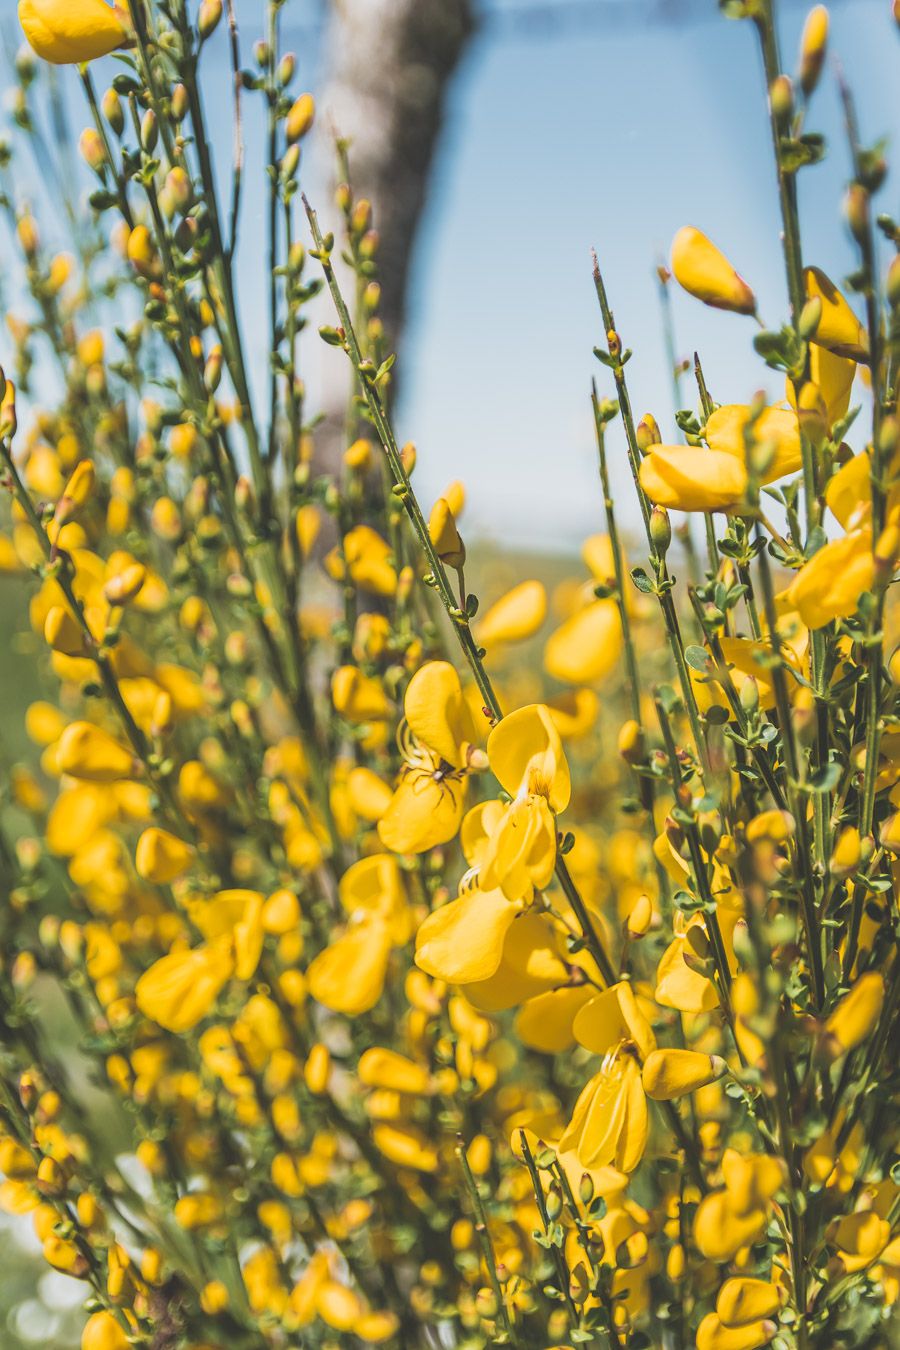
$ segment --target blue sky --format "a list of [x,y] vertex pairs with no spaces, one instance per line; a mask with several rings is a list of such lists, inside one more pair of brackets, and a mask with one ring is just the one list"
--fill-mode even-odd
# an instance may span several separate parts
[[[690,9],[708,16],[683,25],[567,23],[527,36],[512,25],[490,23],[473,43],[452,88],[448,119],[414,263],[411,320],[403,350],[399,432],[419,446],[418,486],[427,503],[455,476],[469,487],[466,530],[544,549],[567,545],[602,526],[588,394],[591,375],[610,393],[608,376],[591,355],[601,331],[590,272],[590,246],[598,250],[621,334],[635,354],[627,370],[635,409],[654,411],[667,437],[675,437],[671,386],[663,343],[654,268],[678,227],[689,222],[708,232],[755,288],[767,324],[777,326],[786,312],[775,186],[759,56],[752,26],[720,17],[711,1]],[[893,131],[900,108],[897,31],[888,0],[844,0],[832,8],[831,57],[839,57],[857,99],[864,140]],[[833,71],[828,69],[814,100],[808,128],[827,134],[829,159],[800,175],[806,256],[839,280],[854,264],[839,206],[849,164]],[[720,401],[745,401],[760,387],[779,397],[778,381],[752,353],[753,320],[710,311],[672,288],[679,351],[699,350],[712,394]],[[239,261],[242,304],[251,350],[264,351],[253,335],[265,332],[260,99],[245,97],[248,175]],[[227,46],[221,30],[211,44],[206,98],[223,180],[230,159]],[[318,37],[308,24],[313,0],[289,0],[283,24],[299,56],[298,87],[318,87]],[[614,491],[626,526],[637,519],[620,429],[611,433]],[[306,171],[306,184],[326,224],[331,211],[322,173],[328,146],[320,144]],[[786,68],[792,71],[805,8],[783,6],[781,26]],[[307,380],[313,392],[325,364],[343,359],[312,335],[307,343]],[[239,0],[246,64],[263,10],[258,0]],[[882,210],[897,211],[896,174],[878,199]],[[492,8],[524,6],[535,0],[489,0]],[[100,86],[116,68],[107,60],[95,70]],[[0,0],[0,17],[13,20],[13,0]],[[256,383],[261,391],[266,369],[261,358]]]

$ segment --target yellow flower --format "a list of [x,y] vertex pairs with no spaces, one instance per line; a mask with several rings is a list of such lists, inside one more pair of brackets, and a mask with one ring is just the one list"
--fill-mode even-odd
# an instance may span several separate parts
[[118,3],[110,7],[102,0],[19,0],[18,16],[28,42],[39,57],[54,64],[78,64],[103,56],[121,46],[128,40],[130,28],[125,11]]
[[[837,355],[815,342],[811,342],[809,347],[810,379],[824,402],[828,427],[844,417],[848,411],[857,364],[854,360]],[[788,378],[786,382],[786,396],[791,405],[795,407],[795,390],[793,382]]]
[[501,962],[506,934],[520,910],[499,891],[484,892],[473,888],[430,914],[421,925],[416,936],[415,962],[422,971],[448,983],[464,985],[489,979],[497,970]]
[[723,1285],[717,1297],[716,1312],[721,1322],[727,1327],[736,1327],[774,1316],[782,1305],[782,1289],[772,1283],[758,1278],[729,1278]]
[[652,503],[681,511],[722,511],[732,509],[742,500],[747,484],[747,472],[743,462],[729,452],[692,446],[654,445],[639,467],[640,486]]
[[447,662],[433,661],[422,666],[410,680],[404,700],[405,728],[400,734],[405,763],[389,806],[378,823],[378,832],[383,844],[397,854],[420,853],[447,841],[456,835],[462,819],[466,772],[472,764],[478,733],[455,668]]
[[548,639],[544,653],[545,668],[550,676],[563,682],[577,685],[598,683],[617,667],[622,649],[622,636],[621,623],[617,602],[611,598],[594,599],[570,616]]
[[381,997],[387,972],[391,948],[391,938],[386,922],[374,915],[350,928],[321,952],[310,965],[307,973],[310,995],[328,1009],[350,1016],[370,1011]]
[[168,831],[152,826],[143,832],[137,843],[135,857],[135,868],[139,876],[155,884],[165,885],[183,875],[191,864],[194,854],[193,849]]
[[846,995],[841,999],[825,1023],[824,1034],[824,1048],[829,1057],[836,1059],[854,1049],[871,1034],[880,1018],[885,996],[884,978],[878,971],[871,971],[861,976]]
[[68,726],[61,736],[57,746],[57,764],[60,771],[78,779],[98,783],[111,783],[133,775],[135,768],[135,760],[130,750],[115,740],[100,728],[88,722],[74,722]]
[[733,1149],[726,1149],[721,1163],[725,1189],[708,1195],[701,1201],[694,1219],[694,1239],[701,1254],[710,1260],[723,1263],[731,1260],[740,1248],[755,1242],[765,1230],[773,1198],[784,1184],[784,1165],[779,1159],[765,1155],[741,1155]]
[[589,1170],[612,1165],[625,1174],[633,1172],[643,1156],[648,1134],[648,1112],[637,1061],[629,1054],[614,1054],[587,1084],[577,1100],[572,1118],[558,1143],[559,1154],[573,1153],[582,1168]]
[[[759,445],[771,445],[774,450],[773,460],[760,481],[766,484],[798,471],[803,465],[798,420],[795,410],[768,406],[752,423],[752,440]],[[703,435],[711,450],[731,454],[742,462],[746,461],[746,437],[751,415],[750,405],[733,404],[720,407],[709,416]]]
[[449,503],[443,498],[439,498],[431,512],[428,524],[429,536],[439,557],[448,567],[459,568],[464,565],[466,556],[465,546],[459,534],[454,515]]
[[838,1260],[844,1272],[851,1274],[865,1269],[875,1261],[887,1245],[891,1236],[891,1225],[873,1209],[859,1211],[843,1217],[830,1226],[828,1234],[830,1243],[837,1248]]
[[778,1329],[777,1324],[770,1320],[759,1320],[737,1327],[726,1326],[716,1313],[709,1313],[703,1318],[697,1331],[696,1350],[755,1350],[768,1344],[774,1337]]
[[408,941],[411,931],[411,917],[401,870],[395,857],[391,854],[379,853],[362,859],[352,865],[340,879],[339,894],[342,905],[352,919],[359,921],[374,914],[388,924],[392,940],[398,946]]
[[514,798],[493,829],[485,850],[481,870],[481,884],[489,890],[500,889],[511,900],[530,900],[535,888],[544,889],[552,877],[556,861],[556,815],[567,807],[571,790],[568,766],[560,738],[547,706],[534,704],[518,710],[502,720],[489,735],[487,750],[490,766],[500,784]]
[[173,1032],[188,1032],[211,1011],[222,989],[234,972],[234,959],[227,942],[169,953],[158,961],[141,976],[135,987],[135,997],[139,1009],[146,1017]]
[[477,631],[479,644],[483,645],[523,641],[533,636],[541,626],[546,616],[547,604],[545,588],[540,581],[531,580],[520,583],[497,600],[479,621]]
[[130,1343],[121,1325],[112,1313],[104,1310],[93,1314],[88,1320],[82,1332],[81,1350],[129,1350]]
[[753,314],[757,310],[754,293],[716,246],[698,229],[687,226],[679,230],[673,241],[671,253],[672,271],[679,284],[692,295],[710,306],[744,314]]

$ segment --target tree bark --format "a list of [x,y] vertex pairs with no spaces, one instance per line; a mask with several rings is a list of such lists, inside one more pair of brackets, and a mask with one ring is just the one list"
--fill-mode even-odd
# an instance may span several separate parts
[[[471,0],[331,0],[325,59],[326,81],[320,97],[320,129],[350,141],[349,157],[354,197],[370,199],[380,240],[378,261],[382,317],[389,351],[401,342],[406,315],[410,262],[428,188],[434,156],[444,118],[448,85],[475,26]],[[325,389],[325,423],[320,430],[319,453],[333,463],[335,442],[343,432],[347,384]]]

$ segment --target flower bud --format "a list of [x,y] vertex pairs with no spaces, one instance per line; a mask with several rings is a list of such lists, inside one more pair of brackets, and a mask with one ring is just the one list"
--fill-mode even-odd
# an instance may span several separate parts
[[683,1049],[659,1049],[651,1052],[645,1060],[642,1071],[642,1081],[645,1093],[654,1100],[666,1101],[675,1099],[717,1080],[723,1076],[727,1068],[726,1062],[721,1057]]
[[79,141],[79,151],[86,164],[96,173],[101,173],[107,161],[105,146],[102,138],[95,128],[89,127],[82,132]]
[[769,94],[772,113],[777,123],[781,129],[785,129],[793,113],[794,100],[792,83],[788,76],[782,74],[776,77],[770,88]]
[[439,498],[430,515],[428,526],[430,538],[441,561],[454,568],[458,568],[464,565],[466,556],[465,547],[457,528],[453,513],[445,498]]
[[632,765],[642,763],[645,757],[645,746],[641,726],[636,720],[630,719],[625,722],[620,730],[617,744],[618,752],[625,761]]
[[829,15],[825,5],[815,5],[807,17],[801,38],[799,70],[800,86],[805,97],[809,98],[817,86],[825,60],[829,28]]
[[221,346],[217,344],[211,349],[204,368],[204,383],[209,393],[215,393],[221,381],[223,365],[223,354]]
[[124,112],[120,97],[114,88],[110,87],[103,96],[101,107],[104,117],[116,136],[121,136],[124,129],[125,121]]
[[654,416],[647,412],[641,419],[636,429],[636,439],[638,447],[642,454],[646,453],[652,445],[661,444],[662,440],[658,424]]
[[152,154],[158,142],[159,134],[159,129],[156,115],[153,109],[148,109],[141,120],[140,136],[141,146],[148,154]]
[[672,541],[672,531],[669,513],[665,507],[660,505],[653,505],[650,517],[650,532],[651,540],[658,556],[663,559],[666,555]]
[[870,225],[869,195],[865,188],[859,183],[852,183],[847,190],[844,201],[844,214],[851,232],[857,242],[862,243],[867,239]]
[[216,29],[222,17],[223,9],[222,0],[202,0],[198,16],[198,30],[201,41],[208,39]]
[[808,340],[814,338],[822,315],[823,306],[821,296],[815,296],[807,300],[801,311],[798,323],[798,331],[801,338]]
[[170,103],[170,112],[175,122],[180,123],[187,114],[189,107],[189,95],[186,87],[182,82],[173,87]]
[[651,898],[644,892],[634,904],[626,920],[626,933],[631,940],[642,938],[649,931],[653,917],[653,908]]

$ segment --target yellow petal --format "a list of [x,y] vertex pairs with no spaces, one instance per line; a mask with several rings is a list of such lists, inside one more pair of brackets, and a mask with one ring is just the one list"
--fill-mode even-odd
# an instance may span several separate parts
[[446,776],[434,777],[440,771],[436,762],[434,773],[415,767],[405,770],[388,807],[377,826],[379,836],[385,847],[399,854],[420,853],[447,842],[457,834],[463,815],[465,780]]
[[60,738],[57,749],[57,764],[60,771],[78,779],[99,783],[108,783],[132,776],[135,770],[135,761],[132,752],[101,729],[88,722],[74,722],[67,727]]
[[741,1247],[753,1242],[764,1232],[766,1225],[766,1212],[761,1208],[752,1208],[741,1215],[736,1212],[725,1191],[720,1191],[704,1197],[698,1209],[694,1221],[694,1239],[701,1254],[711,1261],[728,1262]]
[[726,1281],[719,1292],[716,1303],[716,1312],[723,1325],[730,1327],[739,1326],[775,1315],[781,1306],[782,1299],[779,1287],[767,1281],[750,1278],[733,1278]]
[[353,927],[323,950],[311,963],[307,972],[310,995],[318,1002],[333,1011],[353,1016],[370,1011],[378,1001],[384,988],[391,948],[390,935],[386,924],[380,918],[372,918]]
[[19,20],[30,45],[39,57],[54,64],[79,64],[107,54],[123,44],[129,34],[122,12],[118,5],[112,8],[100,0],[20,0],[18,11]]
[[514,800],[506,810],[487,842],[482,858],[481,883],[491,889],[499,887],[510,900],[531,900],[535,888],[544,889],[552,878],[557,858],[557,835],[555,819],[544,795],[532,793]]
[[867,521],[871,513],[871,459],[863,450],[846,462],[830,479],[825,490],[826,503],[840,524],[848,531],[859,527]]
[[576,1041],[595,1054],[605,1054],[623,1040],[633,1041],[643,1059],[655,1049],[656,1041],[649,1023],[641,1010],[630,984],[623,981],[594,996],[577,1015],[574,1026]]
[[152,826],[143,832],[137,843],[135,857],[135,867],[139,876],[155,884],[164,885],[178,878],[189,868],[194,856],[194,849],[169,832]]
[[[798,471],[803,466],[798,419],[794,410],[774,407],[764,409],[753,425],[753,438],[759,444],[773,443],[775,447],[774,458],[762,481],[766,484]],[[712,413],[708,420],[704,434],[711,450],[729,453],[744,463],[746,459],[745,431],[750,418],[750,407],[746,405],[724,405]]]
[[575,1046],[573,1025],[575,1018],[581,1009],[593,996],[593,986],[583,985],[552,990],[530,998],[518,1012],[514,1024],[516,1034],[523,1043],[532,1049],[551,1054],[558,1054]]
[[671,255],[672,271],[679,284],[692,295],[710,306],[744,314],[753,314],[756,309],[756,301],[752,290],[734,269],[723,253],[698,229],[687,226],[679,230],[673,241]]
[[464,894],[433,912],[423,922],[417,933],[415,959],[417,965],[428,974],[452,984],[463,984],[488,979],[497,969],[501,962],[506,934],[518,911],[499,891],[487,892],[474,890]]
[[787,592],[788,601],[798,612],[803,622],[808,628],[815,630],[836,619],[849,617],[856,613],[861,595],[872,588],[874,577],[871,529],[862,528],[824,545],[797,573]]
[[171,953],[160,959],[141,976],[135,987],[136,1002],[142,1014],[172,1032],[183,1032],[191,1029],[211,1011],[221,990],[233,973],[233,960],[227,948],[220,944]]
[[878,971],[871,971],[861,976],[846,995],[840,1001],[825,1023],[825,1034],[833,1043],[838,1054],[845,1054],[854,1049],[871,1034],[880,1017],[884,1002],[885,988],[883,976]]
[[441,661],[430,661],[420,668],[411,679],[404,698],[404,711],[407,722],[417,741],[433,751],[454,768],[461,768],[464,764],[464,745],[475,743],[476,733],[469,707],[464,698],[458,673],[451,664]]
[[506,1010],[550,989],[564,984],[568,978],[568,970],[560,951],[560,935],[549,916],[537,913],[528,913],[519,916],[507,930],[500,965],[494,974],[484,981],[466,984],[466,997],[481,1011],[496,1012]]
[[491,769],[503,788],[513,797],[521,792],[536,793],[546,797],[553,811],[559,813],[568,805],[571,790],[568,766],[560,738],[546,705],[532,704],[520,709],[504,718],[492,731],[488,739],[487,751]]
[[622,650],[621,622],[616,601],[611,599],[599,599],[593,601],[567,619],[548,639],[544,653],[545,668],[550,676],[563,682],[578,685],[599,683],[618,666]]
[[534,636],[545,620],[547,608],[546,590],[540,581],[530,580],[521,583],[508,592],[496,602],[479,621],[477,632],[479,644],[485,644],[522,641]]
[[726,1063],[721,1057],[678,1048],[656,1049],[647,1056],[642,1069],[642,1081],[646,1094],[654,1100],[663,1101],[673,1100],[719,1079],[726,1071]]
[[835,354],[856,361],[868,362],[868,338],[865,330],[840,291],[819,268],[810,267],[805,269],[804,277],[807,299],[819,298],[822,302],[822,314],[814,336],[815,342]]
[[641,464],[639,474],[641,488],[654,504],[688,512],[728,510],[741,501],[747,485],[747,474],[742,460],[730,453],[692,446],[669,446],[659,445],[652,448]]
[[716,1313],[709,1313],[702,1320],[697,1330],[696,1350],[755,1350],[768,1344],[777,1332],[777,1324],[770,1320],[759,1320],[734,1328],[725,1326]]
[[[813,341],[809,347],[810,379],[817,388],[825,404],[829,428],[845,416],[849,408],[857,362],[846,357],[837,355]],[[793,382],[786,378],[786,395],[791,405],[795,407],[795,392]]]
[[431,1080],[427,1069],[393,1050],[381,1047],[372,1047],[364,1052],[358,1062],[357,1073],[360,1082],[367,1087],[377,1087],[417,1096],[426,1095],[431,1089]]
[[335,671],[332,678],[332,700],[336,711],[350,721],[358,724],[388,719],[392,713],[392,705],[381,682],[376,678],[364,675],[356,666],[344,665]]

